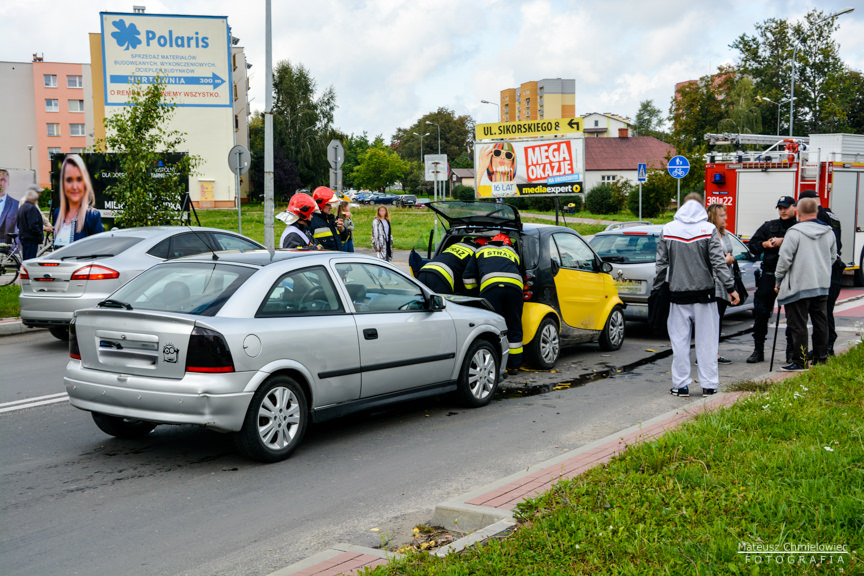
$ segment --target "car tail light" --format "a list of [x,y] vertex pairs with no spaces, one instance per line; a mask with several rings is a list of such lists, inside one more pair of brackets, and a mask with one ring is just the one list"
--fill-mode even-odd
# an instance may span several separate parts
[[523,301],[529,301],[533,299],[534,274],[530,271],[525,273],[524,277],[523,290]]
[[624,235],[633,236],[644,236],[649,234],[646,232],[642,232],[626,231],[621,233]]
[[97,280],[114,279],[119,278],[119,272],[100,265],[87,265],[75,271],[72,275],[70,280]]
[[234,372],[233,360],[229,348],[222,334],[206,328],[196,326],[191,333],[186,361],[186,372],[223,373]]
[[25,266],[21,266],[19,273],[19,278],[23,280],[27,279],[28,281],[30,278],[30,276]]
[[74,317],[69,326],[69,338],[68,342],[69,344],[69,355],[71,359],[81,360],[81,357],[79,347],[77,340],[77,336]]

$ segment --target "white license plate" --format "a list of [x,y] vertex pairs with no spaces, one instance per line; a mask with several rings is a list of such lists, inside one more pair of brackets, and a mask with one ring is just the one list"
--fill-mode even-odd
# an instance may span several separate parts
[[644,294],[644,282],[637,280],[616,280],[615,284],[619,294]]

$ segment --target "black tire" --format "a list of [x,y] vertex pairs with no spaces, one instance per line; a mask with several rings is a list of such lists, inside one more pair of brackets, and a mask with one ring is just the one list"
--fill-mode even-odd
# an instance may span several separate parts
[[8,255],[3,255],[2,263],[0,263],[0,285],[10,285],[14,283],[18,277],[21,266],[21,258],[16,254],[10,254]]
[[625,321],[622,306],[615,306],[610,313],[599,339],[599,344],[602,350],[611,351],[620,349],[624,341]]
[[107,434],[115,437],[127,439],[144,437],[150,433],[157,425],[155,423],[132,419],[117,417],[96,412],[92,412],[92,417],[98,428]]
[[67,324],[62,326],[53,326],[49,327],[49,331],[51,335],[58,339],[62,341],[68,341],[69,337],[69,329]]
[[462,404],[468,407],[480,407],[489,404],[498,388],[500,367],[500,357],[493,345],[484,340],[476,340],[469,348],[460,370],[457,393]]
[[546,369],[550,369],[554,367],[560,355],[560,337],[557,323],[552,317],[547,316],[540,323],[534,337],[528,346],[527,353],[529,362],[537,368]]
[[274,376],[266,381],[255,393],[249,406],[242,429],[236,435],[236,442],[240,451],[249,458],[263,462],[276,462],[288,458],[302,440],[308,424],[309,416],[308,403],[304,390],[294,379],[287,376]]

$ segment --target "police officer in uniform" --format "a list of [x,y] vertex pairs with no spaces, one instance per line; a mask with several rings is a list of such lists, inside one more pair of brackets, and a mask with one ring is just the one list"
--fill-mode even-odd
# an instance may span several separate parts
[[511,245],[510,238],[505,234],[498,234],[485,246],[478,249],[466,268],[463,277],[465,288],[470,291],[477,290],[506,321],[509,347],[508,374],[514,374],[521,365],[523,349],[522,339],[523,279],[520,269],[520,258]]
[[339,204],[339,199],[332,190],[324,186],[320,186],[314,190],[312,197],[320,210],[311,217],[310,226],[313,242],[324,249],[338,251],[342,250],[342,241],[347,240],[348,234],[341,219],[336,219],[331,212],[334,206]]
[[[756,363],[764,361],[764,345],[767,335],[768,327],[776,299],[774,274],[778,261],[780,248],[787,230],[798,222],[795,217],[795,200],[789,196],[782,196],[777,203],[779,218],[764,222],[750,239],[749,248],[754,255],[762,256],[761,274],[757,283],[754,299],[754,352],[746,359],[746,363]],[[787,357],[791,356],[788,349]],[[787,338],[787,349],[789,344]]]
[[803,198],[815,198],[818,203],[817,221],[831,227],[835,237],[838,256],[832,266],[831,283],[828,295],[827,309],[828,331],[829,335],[828,346],[828,356],[834,356],[834,344],[837,338],[834,315],[834,308],[842,286],[842,278],[845,268],[845,264],[841,256],[841,223],[838,217],[831,211],[823,207],[817,193],[813,190],[804,190],[799,195],[799,200]]
[[436,257],[426,263],[422,267],[417,275],[417,279],[428,287],[434,292],[441,294],[464,294],[463,274],[469,263],[474,259],[476,247],[464,240],[451,245]]

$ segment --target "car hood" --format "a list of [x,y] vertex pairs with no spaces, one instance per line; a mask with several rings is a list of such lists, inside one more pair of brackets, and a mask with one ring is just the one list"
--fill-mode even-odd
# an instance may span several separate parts
[[451,294],[449,295],[442,295],[446,300],[460,305],[482,309],[494,312],[495,311],[491,304],[484,298],[475,297]]
[[494,227],[510,228],[518,231],[522,231],[522,224],[517,210],[510,205],[491,202],[476,202],[440,201],[438,202],[431,202],[426,206],[437,213],[445,222],[449,228],[472,226],[485,228]]

